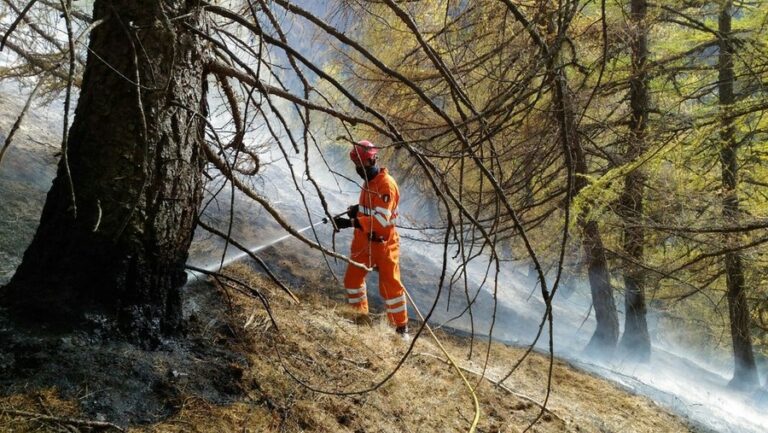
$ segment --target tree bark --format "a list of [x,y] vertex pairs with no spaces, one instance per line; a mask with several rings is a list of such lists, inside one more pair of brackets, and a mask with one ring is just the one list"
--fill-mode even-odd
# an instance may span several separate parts
[[[588,217],[590,207],[590,203],[586,203],[577,220],[583,236],[582,244],[585,252],[584,259],[586,263],[597,324],[586,350],[595,353],[610,353],[615,349],[619,334],[618,316],[615,304],[608,268],[605,250],[597,221]],[[574,177],[573,193],[574,197],[587,186],[588,166],[576,127],[575,116],[565,75],[561,67],[553,67],[555,90],[555,102],[560,119],[561,139],[564,140],[570,156]]]
[[2,302],[16,318],[50,322],[59,326],[76,326],[86,322],[116,324],[120,335],[139,343],[152,346],[162,336],[181,330],[181,286],[187,281],[184,268],[202,194],[201,181],[202,161],[200,147],[203,137],[205,88],[201,44],[186,25],[199,26],[199,7],[183,0],[96,0],[93,20],[106,20],[92,32],[81,92],[66,148],[69,171],[63,158],[47,198],[36,234],[11,282],[3,291]]
[[[625,285],[625,328],[620,345],[638,361],[647,362],[650,357],[651,348],[646,318],[645,285],[643,270],[639,265],[644,259],[645,232],[641,224],[646,176],[641,166],[626,175],[624,186],[619,205],[619,213],[626,224],[623,233],[623,248],[626,256],[630,259],[625,265],[624,279]],[[646,18],[647,0],[631,0],[631,18],[633,39],[632,48],[632,76],[630,80],[630,103],[631,109],[629,146],[626,155],[626,162],[632,162],[646,150],[646,127],[649,108],[648,79],[645,68],[648,54]]]
[[[719,31],[718,84],[719,102],[723,116],[721,123],[720,140],[720,155],[722,175],[723,201],[723,217],[726,225],[738,225],[739,216],[737,143],[733,121],[727,114],[735,101],[733,60],[734,46],[731,38],[732,2],[727,0],[721,10],[719,18]],[[724,258],[731,333],[734,355],[734,375],[731,381],[731,386],[739,388],[747,388],[759,386],[751,339],[749,307],[747,301],[742,259],[739,251],[727,252]],[[732,234],[724,234],[726,245],[734,246],[739,240]]]
[[583,233],[583,244],[586,256],[591,293],[597,322],[596,328],[586,348],[588,352],[598,351],[608,353],[614,349],[617,343],[619,334],[619,325],[617,312],[610,279],[605,252],[597,221],[584,219],[583,216],[579,218]]

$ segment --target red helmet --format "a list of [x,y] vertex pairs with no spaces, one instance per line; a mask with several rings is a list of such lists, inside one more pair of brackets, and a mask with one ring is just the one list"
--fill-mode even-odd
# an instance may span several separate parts
[[370,142],[366,140],[362,140],[355,144],[350,152],[350,158],[354,163],[363,165],[362,164],[370,159],[375,159],[378,149]]

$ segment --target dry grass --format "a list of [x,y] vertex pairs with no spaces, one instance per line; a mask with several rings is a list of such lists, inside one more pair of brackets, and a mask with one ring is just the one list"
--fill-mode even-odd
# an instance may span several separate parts
[[[475,412],[471,395],[452,367],[444,362],[445,357],[426,333],[417,340],[413,351],[393,377],[381,383],[395,368],[409,347],[386,325],[384,317],[374,317],[373,327],[352,324],[353,313],[340,302],[321,295],[326,290],[301,295],[302,303],[295,304],[268,280],[250,272],[242,265],[230,270],[268,295],[278,328],[274,327],[267,313],[256,300],[235,291],[230,292],[234,312],[233,323],[250,366],[243,379],[247,394],[240,402],[226,406],[212,405],[194,396],[187,397],[176,415],[158,424],[130,427],[128,432],[355,432],[459,432],[468,430]],[[556,362],[548,411],[531,429],[537,432],[678,432],[690,430],[685,424],[643,397],[628,394],[610,383],[574,369],[562,362]],[[466,375],[476,389],[481,409],[478,432],[520,432],[537,418],[541,408],[531,401],[543,401],[549,361],[541,355],[532,354],[500,388],[472,373]],[[0,399],[0,409],[10,408],[66,416],[77,416],[77,402],[62,401],[52,389],[39,398],[34,395],[16,395]],[[467,360],[468,341],[439,332],[442,342],[465,369],[481,372],[486,347],[476,351],[472,360]],[[0,413],[0,432],[60,432],[60,425]],[[486,375],[497,381],[522,354],[523,350],[494,344],[489,351],[491,360]]]

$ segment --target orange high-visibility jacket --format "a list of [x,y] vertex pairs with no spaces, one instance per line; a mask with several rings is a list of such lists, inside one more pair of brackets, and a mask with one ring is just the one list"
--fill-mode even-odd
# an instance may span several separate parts
[[396,243],[399,239],[395,226],[395,222],[397,215],[397,208],[399,201],[399,189],[396,182],[388,173],[386,168],[381,168],[379,173],[371,181],[364,184],[360,194],[359,202],[359,211],[357,217],[361,227],[355,230],[353,244],[359,243],[362,247],[369,239],[375,242],[390,244]]
[[[397,208],[400,198],[397,183],[388,173],[386,168],[381,168],[379,173],[371,180],[363,185],[359,200],[359,209],[357,218],[361,227],[355,228],[350,257],[354,260],[370,267],[375,266],[379,269],[380,292],[385,301],[388,318],[395,326],[407,324],[406,300],[403,286],[400,280],[399,261],[399,236],[396,229]],[[365,281],[366,271],[350,264],[347,269],[344,281],[349,303],[362,312],[368,312],[368,307]]]

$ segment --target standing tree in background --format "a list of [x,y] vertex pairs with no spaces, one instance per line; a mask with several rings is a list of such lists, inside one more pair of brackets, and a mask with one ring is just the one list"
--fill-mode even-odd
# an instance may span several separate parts
[[[730,109],[736,101],[734,90],[734,67],[735,41],[732,31],[732,20],[733,8],[731,0],[727,0],[722,6],[718,21],[719,43],[718,68],[718,89],[721,118],[719,142],[722,177],[722,214],[726,225],[737,226],[739,222],[738,169],[736,130],[730,114]],[[734,375],[731,381],[731,385],[738,388],[746,388],[759,386],[751,339],[749,306],[747,301],[744,269],[741,253],[735,248],[738,244],[737,234],[727,232],[724,236],[725,245],[731,250],[726,251],[724,257],[728,306],[734,357]]]
[[[598,221],[591,212],[594,206],[590,198],[582,198],[576,218],[582,235],[581,241],[584,252],[584,258],[596,320],[595,330],[586,348],[588,352],[609,354],[615,349],[619,336],[619,324],[604,242]],[[561,57],[565,54],[561,52],[551,56],[548,68],[552,83],[552,111],[557,118],[559,139],[564,149],[566,164],[571,167],[568,172],[570,178],[567,182],[571,191],[569,195],[576,197],[588,186],[589,164],[580,134],[574,95],[569,85],[564,62]],[[555,22],[548,22],[546,28],[555,29]],[[557,22],[567,22],[574,17],[566,15],[566,20],[560,19]],[[548,14],[553,21],[555,15]]]
[[[642,221],[643,217],[643,203],[646,178],[643,167],[637,167],[624,178],[624,188],[619,201],[619,213],[624,222],[623,237],[623,250],[628,259],[625,264],[624,276],[625,290],[625,327],[621,342],[621,347],[631,352],[638,361],[649,361],[651,348],[646,317],[644,269],[643,271],[645,235]],[[630,106],[629,136],[625,156],[625,163],[631,163],[646,151],[646,134],[650,101],[649,100],[647,63],[648,49],[647,0],[630,0],[630,26],[631,70],[629,98]]]

